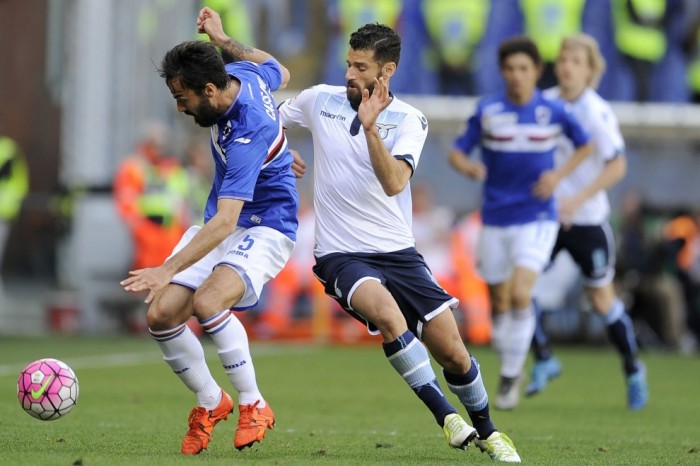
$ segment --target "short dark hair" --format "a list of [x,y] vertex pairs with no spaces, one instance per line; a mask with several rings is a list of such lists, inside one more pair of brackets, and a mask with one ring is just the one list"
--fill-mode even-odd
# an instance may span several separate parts
[[401,39],[398,33],[391,28],[385,25],[377,23],[370,23],[363,26],[351,34],[349,42],[350,47],[354,50],[373,50],[375,59],[382,66],[389,62],[394,62],[398,67],[401,49]]
[[160,75],[168,85],[176,78],[183,87],[191,90],[198,94],[202,93],[206,84],[213,83],[218,89],[224,89],[228,86],[230,79],[224,65],[224,61],[214,45],[208,42],[198,41],[188,41],[175,46],[166,53],[158,70]]
[[523,53],[529,56],[537,67],[543,63],[537,46],[531,38],[526,36],[516,36],[504,40],[500,45],[498,51],[499,67],[502,67],[505,61],[508,57],[517,53]]

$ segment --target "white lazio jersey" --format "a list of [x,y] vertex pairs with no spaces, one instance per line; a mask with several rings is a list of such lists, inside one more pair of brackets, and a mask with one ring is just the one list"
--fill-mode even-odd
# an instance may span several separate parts
[[[572,111],[583,127],[589,131],[593,147],[592,152],[572,173],[560,182],[555,191],[555,198],[569,197],[576,194],[598,177],[607,163],[617,157],[624,156],[624,141],[620,132],[618,121],[609,104],[593,89],[587,88],[578,99],[570,104]],[[607,221],[610,211],[610,206],[607,193],[601,190],[585,201],[573,216],[572,223],[576,225],[599,225]],[[560,166],[573,154],[574,149],[570,141],[565,138],[560,138],[555,157],[556,166]],[[560,98],[560,90],[557,86],[545,91],[545,97],[550,98]]]
[[[314,152],[314,206],[316,217],[314,254],[319,257],[334,252],[357,253],[375,253],[392,252],[414,246],[410,185],[399,194],[390,198],[385,194],[374,172],[370,159],[365,135],[357,116],[346,97],[346,87],[319,85],[302,91],[297,97],[283,102],[278,109],[282,123],[286,128],[299,127],[307,128],[312,132]],[[416,109],[394,97],[392,102],[379,116],[376,124],[384,144],[392,156],[408,162],[415,171],[427,134],[427,119]]]

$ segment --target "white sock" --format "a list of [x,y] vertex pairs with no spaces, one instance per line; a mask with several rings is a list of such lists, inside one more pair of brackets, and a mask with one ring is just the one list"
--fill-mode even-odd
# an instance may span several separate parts
[[212,376],[206,363],[202,345],[185,323],[173,328],[160,331],[148,330],[159,346],[164,355],[163,359],[171,367],[173,371],[196,396],[198,405],[210,410],[215,408],[219,404],[222,394],[221,389]]
[[505,342],[508,337],[508,331],[510,326],[511,314],[510,312],[505,312],[501,313],[494,313],[492,317],[492,336],[491,343],[492,347],[502,361]]
[[209,318],[199,322],[210,336],[218,348],[218,354],[224,368],[234,388],[239,394],[238,404],[243,405],[252,404],[260,400],[258,407],[262,407],[266,404],[258,388],[247,336],[245,329],[238,319],[228,310],[224,310]]
[[535,329],[535,313],[531,305],[524,309],[512,311],[506,338],[504,342],[503,356],[500,375],[504,377],[514,378],[521,375],[531,344]]

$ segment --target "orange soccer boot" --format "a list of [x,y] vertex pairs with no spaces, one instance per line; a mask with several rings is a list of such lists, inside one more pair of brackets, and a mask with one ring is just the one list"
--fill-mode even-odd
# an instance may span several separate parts
[[237,428],[234,439],[234,446],[239,450],[253,445],[253,443],[262,441],[266,434],[266,430],[274,428],[275,422],[274,414],[268,403],[262,408],[257,407],[260,401],[256,401],[254,404],[244,405],[239,405],[240,415]]
[[195,455],[207,448],[211,438],[211,434],[215,425],[222,420],[226,420],[228,416],[233,410],[233,400],[226,392],[222,390],[222,398],[218,406],[212,410],[207,410],[206,408],[198,406],[193,408],[190,413],[188,421],[189,427],[188,431],[182,443],[181,450],[182,454],[189,455]]

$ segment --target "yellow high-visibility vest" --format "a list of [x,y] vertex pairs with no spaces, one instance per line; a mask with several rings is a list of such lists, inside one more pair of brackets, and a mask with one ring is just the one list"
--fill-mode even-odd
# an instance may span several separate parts
[[29,179],[27,166],[24,157],[16,143],[8,137],[0,136],[0,221],[8,221],[14,219],[18,214],[20,210],[22,202],[28,192],[29,184]]
[[487,23],[490,7],[490,0],[425,0],[421,6],[427,28],[432,40],[436,45],[437,51],[444,63],[454,67],[463,67],[468,65],[475,49],[483,36]]
[[667,51],[667,41],[663,25],[663,21],[666,11],[666,0],[613,0],[613,17],[615,25],[615,42],[618,49],[625,55],[641,60],[652,62],[657,62],[661,60]]
[[520,0],[521,7],[523,12],[525,33],[536,43],[543,61],[549,63],[554,62],[558,56],[562,39],[567,36],[580,32],[582,27],[582,17],[585,0]]

